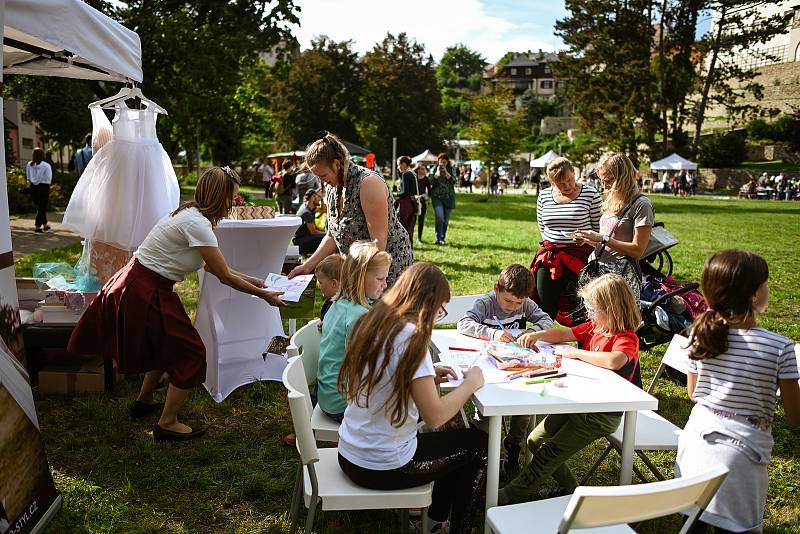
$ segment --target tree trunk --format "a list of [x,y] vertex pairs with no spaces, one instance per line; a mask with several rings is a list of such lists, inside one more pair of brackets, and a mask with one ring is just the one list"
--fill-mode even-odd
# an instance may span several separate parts
[[708,101],[709,94],[714,82],[716,64],[718,57],[720,44],[727,11],[727,6],[722,4],[717,30],[712,49],[712,54],[701,95],[701,99],[699,103],[695,120],[695,131],[692,146],[693,152],[696,152],[700,140],[701,130]]
[[665,30],[666,16],[668,0],[663,0],[661,7],[661,15],[659,37],[659,62],[658,66],[659,84],[659,107],[660,107],[663,150],[666,154],[668,143],[668,134],[667,101],[665,93],[665,41],[664,36]]

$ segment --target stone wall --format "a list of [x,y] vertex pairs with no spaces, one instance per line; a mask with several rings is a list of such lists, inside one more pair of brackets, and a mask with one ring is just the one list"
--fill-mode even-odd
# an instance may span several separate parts
[[544,117],[541,122],[540,127],[541,134],[553,135],[573,129],[577,129],[579,126],[578,118],[574,117]]
[[712,190],[719,190],[723,189],[736,190],[749,181],[751,177],[757,177],[761,174],[759,171],[747,169],[722,169],[700,168],[698,172],[702,188]]
[[749,161],[774,161],[781,160],[787,163],[796,164],[800,164],[800,156],[793,152],[783,145],[766,145],[762,146],[754,145],[748,145],[747,150],[747,155],[746,159]]
[[[742,102],[758,106],[763,109],[778,108],[782,113],[791,114],[794,107],[800,107],[800,61],[789,62],[765,66],[758,69],[759,73],[754,81],[762,84],[764,88],[762,100],[755,100],[749,92]],[[726,116],[726,111],[722,106],[712,105],[707,111],[703,129],[722,128],[728,125],[726,120],[719,120],[715,117]]]

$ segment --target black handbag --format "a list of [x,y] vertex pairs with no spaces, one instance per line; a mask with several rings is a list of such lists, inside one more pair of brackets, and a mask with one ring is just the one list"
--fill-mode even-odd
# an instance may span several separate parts
[[[588,261],[587,265],[582,268],[579,275],[578,287],[582,287],[592,280],[610,271],[605,270],[600,263],[599,258],[601,258],[606,247],[606,243],[604,241],[599,249],[595,253],[593,258]],[[611,236],[615,232],[621,221],[625,217],[632,206],[643,195],[639,192],[633,199],[625,209],[621,213],[618,217],[617,222],[611,232]],[[635,262],[638,269],[638,262]],[[627,259],[633,261],[631,257]]]

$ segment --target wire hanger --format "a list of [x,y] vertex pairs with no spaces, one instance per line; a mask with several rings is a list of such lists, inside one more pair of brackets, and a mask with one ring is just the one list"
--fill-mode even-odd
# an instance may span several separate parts
[[169,114],[165,109],[143,95],[140,88],[132,81],[130,87],[124,86],[116,95],[90,103],[88,108],[99,107],[105,109],[116,108],[117,103],[134,98],[139,98],[148,108],[152,108],[155,112],[167,115]]

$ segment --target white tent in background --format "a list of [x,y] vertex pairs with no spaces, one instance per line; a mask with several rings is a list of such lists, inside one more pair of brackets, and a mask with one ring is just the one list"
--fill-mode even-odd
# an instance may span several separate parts
[[651,163],[650,169],[654,171],[669,170],[697,170],[697,164],[686,159],[675,153],[674,153],[663,159]]
[[546,153],[538,158],[535,159],[530,162],[530,168],[546,168],[549,163],[556,158],[561,156],[555,152],[551,150]]
[[430,150],[425,150],[424,152],[412,158],[412,163],[420,163],[418,162],[427,163],[437,163],[437,154],[432,153]]

